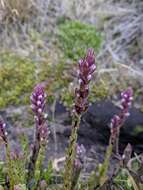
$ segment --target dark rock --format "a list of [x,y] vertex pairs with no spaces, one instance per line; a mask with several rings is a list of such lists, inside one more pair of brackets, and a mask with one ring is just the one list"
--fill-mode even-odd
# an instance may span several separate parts
[[[79,131],[79,136],[83,138],[87,139],[91,141],[95,143],[99,142],[104,144],[108,144],[109,136],[110,136],[109,123],[114,114],[116,114],[119,112],[119,108],[116,107],[112,102],[107,100],[108,101],[103,101],[95,103],[90,107],[86,114],[82,117],[81,127]],[[121,147],[125,147],[127,143],[131,143],[133,146],[133,148],[138,150],[139,151],[143,151],[143,147],[142,143],[143,137],[143,113],[139,110],[133,107],[130,111],[130,115],[124,125],[121,129],[120,139]]]
[[[90,147],[94,147],[96,149],[95,153],[97,156],[100,151],[104,152],[109,140],[110,130],[108,126],[110,121],[114,114],[116,114],[120,111],[118,107],[113,104],[110,100],[105,100],[107,101],[102,101],[94,103],[93,105],[89,107],[88,111],[83,115],[80,128],[78,132],[78,142],[84,145],[88,151],[93,153]],[[58,154],[63,155],[64,151],[67,146],[71,132],[71,118],[63,105],[58,103],[56,105],[55,123],[49,122],[49,126],[51,130],[51,132],[48,149],[51,156],[54,149]],[[133,107],[130,111],[131,114],[125,123],[121,130],[120,139],[120,150],[122,151],[129,142],[133,147],[136,152],[143,152],[143,143],[142,145],[143,137],[143,113],[139,110]],[[7,129],[11,140],[16,140],[20,133],[25,133],[29,138],[31,144],[33,140],[33,124],[30,128],[20,127],[19,123],[16,125],[11,122],[12,115],[9,113],[15,113],[13,109],[9,111],[1,111],[0,114],[7,123]],[[26,114],[27,107],[25,110],[21,112]],[[55,131],[57,136],[55,140],[55,138]],[[27,116],[24,116],[24,121]],[[16,110],[17,113],[20,110]],[[104,150],[101,150],[102,148],[103,146]],[[100,153],[99,156],[100,158]]]
[[[104,145],[104,146],[109,144],[108,143],[110,135],[109,123],[114,114],[119,114],[117,113],[121,110],[116,106],[109,100],[108,100],[97,102],[91,105],[88,110],[83,116],[81,121],[81,125],[78,132],[78,143],[83,144],[87,147],[85,148],[89,148],[93,145],[99,144]],[[143,146],[142,142],[143,138],[143,113],[139,110],[134,107],[130,109],[130,115],[124,125],[121,129],[120,140],[120,149],[123,150],[127,144],[128,143],[130,143],[135,151],[139,152],[143,151]],[[58,118],[57,122],[61,121],[60,122],[60,130],[57,126],[57,134],[61,140],[64,136],[67,140],[68,139],[71,133],[71,118],[69,118],[69,114],[67,113],[65,108],[61,104],[57,104],[56,109],[56,117]]]

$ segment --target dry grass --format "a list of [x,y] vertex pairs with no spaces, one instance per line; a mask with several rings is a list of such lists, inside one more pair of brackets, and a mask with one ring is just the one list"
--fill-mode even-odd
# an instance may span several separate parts
[[28,18],[32,12],[34,10],[32,10],[34,6],[32,5],[34,5],[32,0],[0,0],[0,8],[3,13],[2,19],[3,21],[6,20],[13,21],[18,18],[19,19],[23,21],[28,19]]
[[[105,17],[110,19],[104,21],[104,30],[106,33],[106,45],[105,49],[108,51],[109,51],[113,58],[126,59],[127,55],[120,54],[121,51],[121,53],[124,51],[128,51],[129,46],[132,45],[135,41],[136,40],[140,38],[142,30],[143,18],[143,5],[142,1],[139,2],[141,3],[137,4],[135,3],[131,4],[119,3],[114,6],[113,7],[113,3],[111,6],[108,5],[106,10],[108,10],[108,6],[113,15],[111,15],[109,11],[109,15]],[[139,4],[141,4],[142,4],[142,11],[139,11]]]
[[[142,89],[143,91],[143,66],[141,63],[143,60],[143,39],[143,0],[117,0],[119,1],[111,0],[102,2],[96,11],[96,15],[99,19],[100,27],[104,32],[105,36],[105,41],[98,57],[99,64],[98,66],[99,72],[99,76],[102,80],[107,82],[110,90],[110,94],[116,93],[114,92],[119,89],[123,89],[127,86],[130,85],[134,88],[136,93],[140,96],[139,104],[136,106],[139,106],[143,100]],[[112,89],[114,85],[115,89]]]

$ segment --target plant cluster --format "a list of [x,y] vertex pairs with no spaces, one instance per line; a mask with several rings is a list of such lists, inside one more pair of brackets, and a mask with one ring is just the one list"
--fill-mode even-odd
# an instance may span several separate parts
[[[131,87],[121,93],[121,102],[120,106],[121,110],[111,118],[110,125],[110,135],[109,144],[106,151],[104,162],[98,164],[91,174],[86,179],[82,180],[81,173],[84,167],[84,163],[86,152],[84,146],[77,143],[77,132],[80,126],[80,121],[82,116],[88,108],[89,103],[88,100],[90,89],[89,84],[92,79],[94,71],[96,70],[95,57],[93,49],[88,49],[86,56],[79,61],[78,77],[79,85],[75,90],[74,106],[72,112],[72,129],[68,148],[67,148],[65,164],[64,170],[60,174],[60,179],[57,183],[57,175],[53,170],[52,165],[50,160],[47,168],[44,164],[48,142],[50,130],[47,119],[47,115],[45,112],[46,100],[47,96],[45,91],[46,83],[41,83],[35,86],[35,87],[30,98],[31,102],[31,108],[34,114],[35,126],[34,142],[31,148],[28,148],[28,143],[22,144],[22,149],[12,149],[8,136],[6,125],[4,121],[0,118],[0,137],[1,141],[5,146],[5,162],[1,162],[0,166],[1,178],[1,189],[10,190],[87,190],[108,190],[112,189],[123,190],[141,190],[143,187],[143,155],[136,155],[132,158],[132,148],[129,143],[122,154],[119,153],[119,145],[120,129],[123,125],[127,117],[129,117],[129,110],[133,100],[133,91]],[[108,170],[110,166],[110,160],[112,157],[116,158],[118,163],[116,167],[112,166],[113,170],[112,174],[108,175]]]

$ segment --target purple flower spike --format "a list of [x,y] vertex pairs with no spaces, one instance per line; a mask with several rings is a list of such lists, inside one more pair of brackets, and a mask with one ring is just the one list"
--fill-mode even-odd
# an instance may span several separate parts
[[46,123],[46,119],[44,111],[45,110],[46,100],[46,95],[44,89],[44,84],[38,84],[34,89],[32,94],[30,98],[32,103],[31,107],[35,115],[34,118],[35,118],[36,126],[34,143],[32,149],[32,153],[30,159],[29,165],[28,166],[28,170],[27,183],[28,189],[32,189],[28,187],[30,186],[30,185],[34,175],[36,164],[41,147],[46,145],[49,133],[49,131],[48,127]]
[[84,59],[79,60],[79,82],[80,86],[78,90],[77,88],[75,91],[76,100],[75,98],[75,109],[74,109],[77,114],[81,114],[81,113],[86,111],[88,107],[88,100],[87,100],[89,92],[89,82],[91,81],[92,77],[93,74],[96,68],[95,62],[95,58],[94,51],[92,49],[88,49],[87,54]]
[[121,103],[121,109],[123,110],[123,114],[127,116],[129,115],[129,112],[128,111],[131,105],[133,98],[133,92],[132,88],[128,88],[127,90],[121,93],[121,98],[122,96]]
[[31,106],[32,109],[35,114],[35,119],[38,125],[41,125],[43,121],[43,115],[45,107],[45,103],[46,103],[45,99],[46,95],[44,91],[44,86],[42,84],[38,84],[34,89],[32,94],[30,98],[31,100],[32,105]]
[[84,163],[85,153],[86,155],[86,150],[84,146],[82,144],[80,145],[77,144],[76,149],[76,156],[75,163],[74,164],[76,169],[82,169]]
[[41,143],[46,143],[48,139],[48,137],[50,133],[50,132],[46,124],[45,124],[41,126],[40,126],[39,130],[40,138]]
[[110,126],[111,134],[112,142],[114,142],[116,138],[116,136],[118,132],[118,131],[122,126],[126,120],[129,115],[130,115],[129,110],[129,109],[131,106],[133,98],[133,92],[132,88],[128,88],[127,90],[121,93],[121,104],[120,106],[121,110],[119,114],[118,115],[114,115],[112,119],[111,118]]
[[44,91],[44,86],[42,84],[38,84],[34,89],[32,94],[30,98],[32,103],[31,107],[34,113],[35,113],[35,117],[37,134],[37,140],[38,138],[40,142],[41,140],[41,143],[46,142],[49,134],[49,130],[45,121],[45,116],[44,118],[45,113],[44,112],[46,101],[46,95]]
[[79,79],[80,83],[87,84],[88,84],[91,79],[92,75],[96,68],[95,63],[95,57],[93,49],[88,49],[86,57],[83,59],[79,60]]
[[7,144],[7,133],[5,129],[6,125],[1,119],[0,122],[0,138],[1,138],[3,142]]

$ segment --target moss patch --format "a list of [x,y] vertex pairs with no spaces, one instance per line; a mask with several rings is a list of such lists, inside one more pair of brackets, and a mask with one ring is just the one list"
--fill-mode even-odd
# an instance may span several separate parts
[[143,126],[141,125],[137,125],[134,129],[132,133],[134,134],[132,135],[138,135],[142,133],[143,133]]

